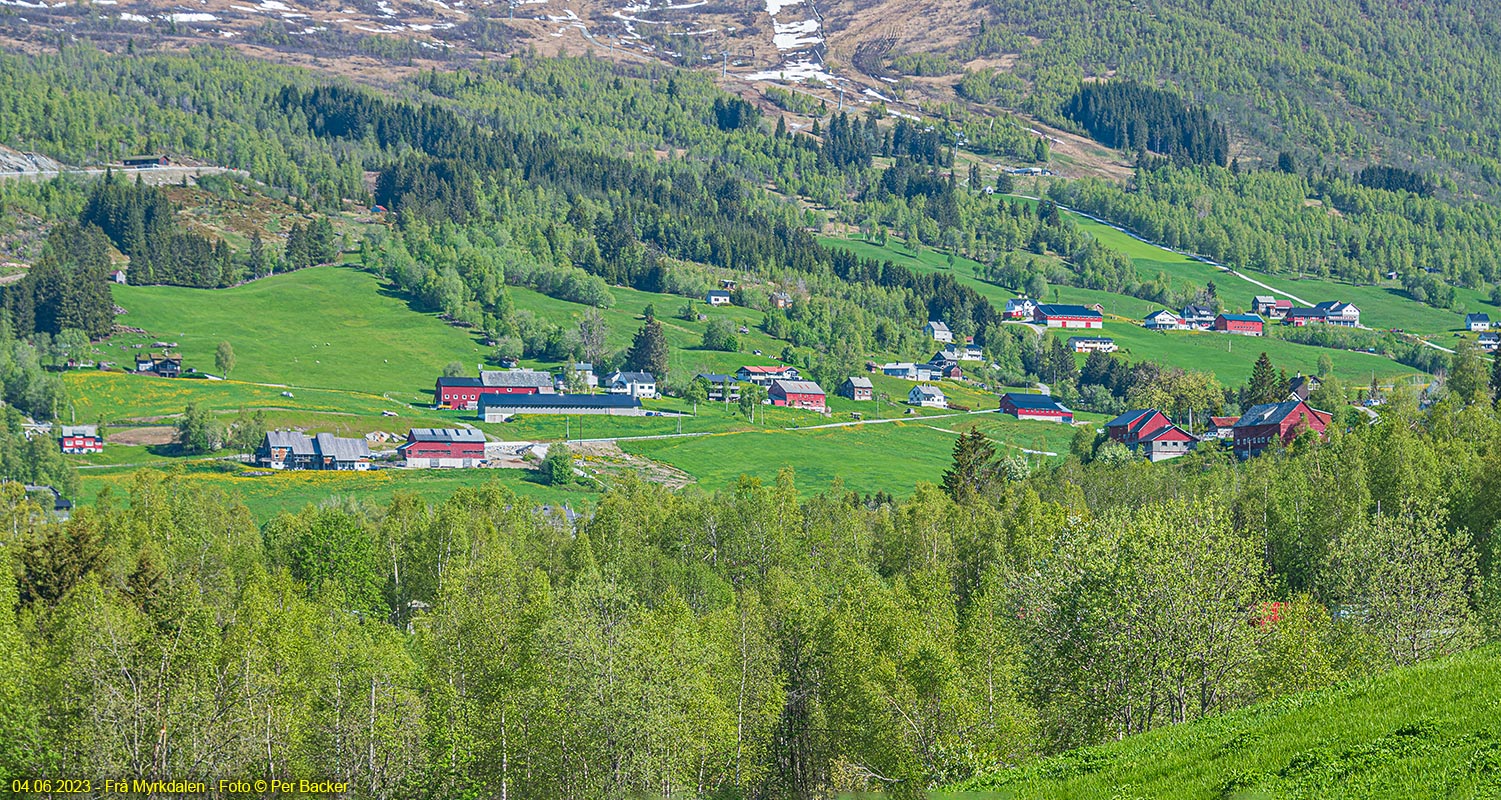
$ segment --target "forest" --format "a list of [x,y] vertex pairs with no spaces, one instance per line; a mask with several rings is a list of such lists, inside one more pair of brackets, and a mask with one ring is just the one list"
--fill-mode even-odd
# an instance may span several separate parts
[[1127,152],[1151,152],[1165,155],[1174,160],[1190,163],[1229,166],[1229,136],[1224,125],[1212,119],[1203,109],[1190,107],[1180,98],[1169,92],[1129,82],[1086,83],[1062,106],[1062,113],[1082,126],[1097,141]]

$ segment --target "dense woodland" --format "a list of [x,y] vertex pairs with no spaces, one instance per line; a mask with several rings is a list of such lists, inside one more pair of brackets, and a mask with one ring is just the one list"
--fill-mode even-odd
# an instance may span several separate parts
[[1498,634],[1496,554],[1501,425],[1486,392],[1468,407],[1457,395],[1420,414],[1411,395],[1393,397],[1379,426],[1360,426],[1241,465],[1215,448],[1165,465],[1103,458],[1042,468],[1019,458],[999,459],[983,436],[961,439],[943,489],[923,485],[909,501],[832,492],[799,499],[790,471],[772,486],[750,481],[714,497],[630,483],[611,491],[577,532],[497,488],[464,491],[433,507],[407,496],[380,507],[330,503],[256,526],[242,506],[143,471],[126,496],[106,497],[65,524],[46,523],[18,494],[6,494],[1,555],[11,566],[0,617],[0,777],[56,771],[186,778],[285,775],[348,779],[361,797],[696,795],[732,797],[809,797],[840,789],[884,789],[898,796],[1071,746],[1107,740],[1468,647]]
[[1111,76],[1151,86],[1169,84],[1245,137],[1252,156],[1273,164],[1277,151],[1290,151],[1302,162],[1355,170],[1375,160],[1421,172],[1442,171],[1448,180],[1493,196],[1501,174],[1501,46],[1501,9],[1484,0],[1420,3],[1385,0],[1310,0],[1298,3],[1206,3],[1195,0],[990,0],[989,34],[1010,38],[1008,53],[1021,53],[1017,76],[1031,83],[1029,92],[1007,103],[1061,124],[1070,124],[1059,108],[1077,91],[1081,78]]
[[1062,113],[1082,126],[1094,139],[1117,149],[1137,153],[1148,151],[1165,155],[1176,161],[1223,166],[1230,164],[1228,134],[1224,125],[1214,120],[1203,109],[1191,107],[1175,94],[1126,81],[1084,84],[1062,107]]

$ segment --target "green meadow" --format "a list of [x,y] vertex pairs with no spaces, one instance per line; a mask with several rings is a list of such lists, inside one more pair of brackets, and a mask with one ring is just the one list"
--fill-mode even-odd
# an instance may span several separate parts
[[[1247,337],[1198,332],[1153,332],[1141,327],[1143,317],[1162,306],[1126,295],[1067,286],[1051,287],[1060,303],[1101,304],[1107,317],[1101,334],[1115,339],[1123,352],[1133,360],[1152,360],[1175,366],[1214,373],[1227,387],[1244,383],[1258,354],[1264,350],[1278,367],[1292,373],[1315,371],[1320,355],[1328,355],[1334,364],[1334,374],[1345,380],[1366,383],[1373,375],[1386,381],[1418,374],[1415,370],[1377,355],[1298,344],[1271,337]],[[946,253],[925,249],[915,254],[894,239],[885,248],[862,240],[824,237],[821,241],[828,246],[844,248],[866,257],[876,258],[923,271],[949,271]],[[1141,271],[1145,256],[1159,253],[1163,265],[1172,257],[1181,260],[1184,276],[1212,277],[1223,292],[1227,281],[1239,281],[1212,267],[1145,244],[1098,223],[1094,226],[1134,246],[1130,253]],[[974,277],[977,263],[959,257],[951,273],[958,281],[972,288],[999,307],[1017,294],[1012,290]]]
[[1025,450],[1066,453],[1075,428],[1057,423],[1021,421],[991,413],[934,419],[913,418],[900,421],[808,430],[773,430],[672,439],[621,441],[620,446],[626,452],[664,462],[696,477],[703,488],[712,490],[730,487],[743,475],[772,481],[783,467],[792,467],[801,490],[820,492],[838,484],[845,490],[866,493],[884,491],[910,494],[918,481],[939,482],[950,463],[955,438],[974,426],[996,441],[1002,454]]
[[1353,681],[1327,690],[1292,696],[1192,723],[1160,729],[1110,744],[1066,753],[1019,769],[980,776],[961,785],[968,791],[993,791],[991,797],[1015,800],[1124,797],[1187,800],[1205,798],[1490,798],[1501,794],[1501,650],[1494,646]]
[[[398,393],[406,397],[426,395],[445,364],[456,360],[473,368],[487,353],[474,332],[448,325],[432,314],[416,312],[372,274],[351,267],[323,266],[282,274],[228,289],[114,286],[116,302],[128,311],[118,322],[148,331],[157,340],[176,342],[186,367],[214,373],[214,353],[219,342],[228,341],[234,348],[237,363],[229,376],[242,381],[347,390],[372,394]],[[112,353],[128,366],[136,348]],[[128,342],[124,337],[113,337],[110,344]]]

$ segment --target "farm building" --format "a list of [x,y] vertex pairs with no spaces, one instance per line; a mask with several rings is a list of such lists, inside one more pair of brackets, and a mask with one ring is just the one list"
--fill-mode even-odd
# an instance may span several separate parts
[[941,321],[929,321],[924,328],[924,333],[929,336],[935,341],[947,343],[953,342],[953,334],[947,325]]
[[1117,351],[1118,347],[1114,340],[1108,337],[1071,337],[1068,341],[1068,346],[1073,352],[1085,353],[1098,351],[1108,353]]
[[110,281],[117,284],[124,285],[128,283],[128,277],[125,270],[117,269],[109,272],[109,277]]
[[1352,304],[1339,301],[1327,301],[1315,304],[1314,309],[1324,312],[1324,323],[1329,324],[1350,327],[1358,327],[1360,323],[1360,310]]
[[736,378],[743,382],[750,382],[768,388],[775,380],[797,380],[800,376],[798,369],[790,366],[742,366],[737,370]]
[[929,363],[917,364],[909,362],[894,362],[881,365],[880,370],[885,375],[915,381],[923,381],[940,380],[943,376],[943,368]]
[[944,393],[936,387],[923,385],[913,386],[909,392],[908,403],[912,405],[921,407],[945,409],[949,406]]
[[104,448],[104,439],[100,437],[96,426],[85,425],[83,426],[64,426],[60,427],[59,443],[61,452],[73,454],[100,453]]
[[1222,440],[1228,440],[1233,438],[1233,427],[1240,418],[1236,416],[1210,416],[1210,430],[1206,437],[1211,436],[1214,438]]
[[827,412],[827,399],[824,391],[816,382],[795,380],[776,380],[769,389],[768,396],[772,405],[796,408],[821,412]]
[[171,165],[171,161],[169,156],[158,154],[152,154],[150,155],[139,155],[126,157],[122,159],[122,165],[126,168],[132,168],[137,169]]
[[1198,439],[1190,433],[1173,423],[1157,409],[1139,409],[1126,412],[1106,424],[1106,433],[1109,439],[1122,444],[1153,462],[1171,459],[1184,455],[1197,446]]
[[590,389],[596,389],[599,385],[599,380],[592,363],[586,362],[576,362],[571,365],[572,370],[580,376],[586,386]]
[[641,416],[646,413],[642,407],[639,398],[625,394],[554,394],[550,395],[485,395],[479,403],[479,415],[482,420],[489,423],[505,422],[509,417],[519,414],[585,415]]
[[476,410],[481,396],[495,394],[547,394],[555,392],[554,376],[546,372],[522,369],[482,371],[479,378],[460,377],[439,377],[435,386],[435,407],[463,410]]
[[705,299],[708,304],[712,306],[724,306],[731,305],[731,296],[730,292],[722,290],[711,290],[706,293]]
[[1069,423],[1073,423],[1073,412],[1046,395],[1022,393],[1007,393],[1002,395],[999,401],[999,412],[1010,414],[1021,420],[1034,420]]
[[1306,401],[1311,393],[1318,390],[1323,382],[1316,376],[1299,374],[1289,381],[1289,400],[1301,400]]
[[1032,299],[1025,297],[1007,299],[1003,317],[1008,320],[1029,320],[1033,319],[1037,305]]
[[711,401],[738,401],[741,394],[740,384],[734,376],[712,373],[699,373],[694,380],[704,380],[708,385],[707,398]]
[[64,522],[69,520],[73,506],[72,502],[61,494],[58,489],[50,485],[23,484],[24,491],[28,496],[37,495],[35,499],[44,510],[50,511],[53,519]]
[[161,377],[175,378],[180,376],[182,367],[181,357],[168,354],[164,352],[161,356],[149,353],[142,355],[137,355],[135,361],[135,373],[154,374]]
[[837,394],[855,401],[871,401],[874,396],[873,385],[870,378],[851,376],[838,387]]
[[1216,312],[1212,307],[1196,304],[1190,304],[1184,308],[1181,317],[1185,326],[1191,329],[1207,330],[1212,326],[1216,317]]
[[1332,421],[1332,414],[1311,408],[1305,401],[1293,399],[1279,403],[1253,406],[1244,413],[1233,427],[1233,447],[1236,455],[1243,458],[1258,455],[1268,448],[1289,444],[1303,429],[1313,430],[1321,436]]
[[791,295],[785,292],[773,292],[770,296],[770,303],[772,308],[777,309],[786,309],[791,307],[792,303]]
[[1480,332],[1489,331],[1491,326],[1491,321],[1487,313],[1471,313],[1466,315],[1464,323],[1465,329],[1471,332]]
[[1252,314],[1230,314],[1220,313],[1213,321],[1213,330],[1220,332],[1254,336],[1262,336],[1264,323],[1262,317]]
[[1150,330],[1179,330],[1185,327],[1184,321],[1175,313],[1169,310],[1163,309],[1144,317],[1144,327]]
[[1495,352],[1501,348],[1501,333],[1495,332],[1481,333],[1476,342],[1484,352]]
[[608,376],[604,383],[605,387],[610,394],[617,395],[625,395],[635,398],[641,398],[650,399],[658,396],[655,377],[651,373],[632,371],[619,371]]
[[1277,320],[1281,320],[1292,307],[1291,301],[1287,299],[1279,299],[1269,295],[1258,295],[1253,298],[1252,311],[1262,317]]
[[1327,315],[1324,311],[1314,308],[1294,308],[1287,311],[1283,318],[1283,324],[1297,327],[1312,324],[1322,324],[1327,321]]
[[1048,327],[1097,329],[1103,327],[1103,313],[1081,305],[1067,305],[1045,304],[1036,306],[1034,313],[1034,321],[1044,324]]
[[337,437],[328,433],[320,433],[312,438],[298,431],[274,430],[267,433],[256,453],[255,460],[257,465],[272,469],[358,471],[368,470],[372,458],[366,439]]
[[397,452],[409,468],[463,468],[479,466],[485,457],[485,435],[481,431],[473,429],[452,429],[414,428],[409,431],[406,442],[397,448]]

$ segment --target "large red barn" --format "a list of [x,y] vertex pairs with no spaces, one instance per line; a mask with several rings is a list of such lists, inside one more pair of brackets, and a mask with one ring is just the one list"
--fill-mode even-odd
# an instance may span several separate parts
[[485,457],[485,436],[481,431],[470,429],[445,429],[415,428],[410,430],[406,442],[397,448],[398,455],[411,467],[477,467]]
[[808,381],[775,380],[767,393],[772,405],[790,407],[823,412],[827,411],[827,402],[826,393],[816,382]]
[[1332,414],[1314,409],[1301,400],[1290,400],[1279,403],[1257,405],[1247,410],[1235,424],[1232,430],[1235,454],[1241,457],[1257,456],[1267,448],[1289,444],[1300,431],[1305,429],[1314,430],[1321,438],[1332,421]]

